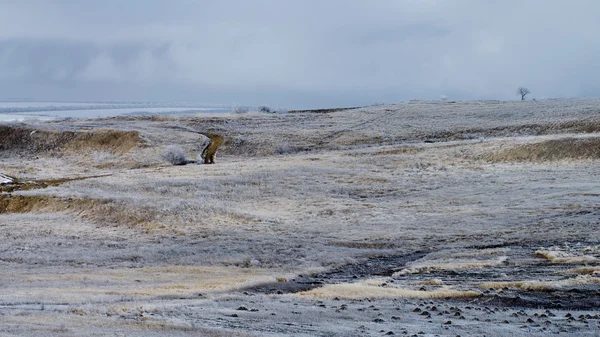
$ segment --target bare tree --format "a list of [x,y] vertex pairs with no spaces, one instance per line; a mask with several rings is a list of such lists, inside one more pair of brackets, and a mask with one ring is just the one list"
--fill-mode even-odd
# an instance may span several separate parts
[[530,93],[529,89],[528,89],[524,87],[519,87],[516,93],[521,96],[521,100],[525,100],[525,96],[529,94]]

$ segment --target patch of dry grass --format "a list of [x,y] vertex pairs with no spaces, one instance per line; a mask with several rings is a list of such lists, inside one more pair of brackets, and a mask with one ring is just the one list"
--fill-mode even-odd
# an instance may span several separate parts
[[401,288],[383,287],[358,283],[350,284],[334,284],[328,285],[308,291],[299,293],[298,295],[311,297],[332,299],[335,298],[346,299],[399,298],[431,299],[454,298],[467,298],[480,296],[480,293],[472,291],[462,291],[446,288],[442,288],[429,291],[415,290]]
[[91,132],[78,133],[75,139],[65,144],[65,150],[77,152],[94,150],[97,151],[107,151],[113,153],[122,154],[129,151],[141,141],[139,132],[135,131],[124,131],[103,129],[99,129]]
[[426,273],[432,271],[437,271],[441,270],[448,271],[457,270],[478,269],[496,266],[503,264],[507,260],[507,256],[502,256],[495,259],[487,259],[483,260],[471,259],[453,259],[435,260],[412,263],[406,268],[393,274],[393,276],[401,276],[411,274]]
[[563,270],[556,273],[563,274],[567,274],[588,275],[595,275],[600,276],[600,267],[581,267],[577,268]]
[[600,136],[593,138],[576,138],[554,139],[532,144],[521,145],[511,148],[488,154],[483,156],[484,159],[493,162],[538,162],[568,160],[583,160],[590,159],[595,160],[600,159]]
[[1,150],[10,151],[28,152],[32,154],[36,154],[48,152],[64,151],[74,153],[79,153],[89,151],[105,151],[122,154],[128,152],[141,141],[139,132],[135,131],[125,131],[105,129],[97,129],[91,132],[81,131],[71,131],[39,130],[31,127],[0,125],[0,143],[2,146]]
[[535,251],[535,255],[537,258],[541,258],[549,260],[552,260],[561,257],[565,257],[569,255],[564,251],[548,250],[541,248]]
[[101,200],[91,199],[85,199],[67,198],[45,195],[22,195],[0,194],[0,213],[59,212],[74,213],[88,220],[105,223],[115,223],[132,227],[136,227],[144,229],[148,232],[166,228],[154,223],[152,221],[157,212],[149,208],[145,209],[141,209]]
[[59,204],[64,206],[64,202],[59,198],[51,196],[27,196],[4,194],[0,194],[0,214],[5,213],[23,213],[43,210],[54,210],[61,207],[57,207]]
[[536,257],[545,259],[552,263],[559,264],[575,264],[595,262],[599,260],[593,256],[585,255],[578,256],[568,253],[564,251],[554,250],[539,249],[534,252]]
[[6,281],[12,281],[12,292],[0,295],[0,301],[11,299],[16,300],[20,298],[35,298],[39,301],[78,302],[81,298],[92,297],[98,300],[122,296],[143,297],[195,296],[199,293],[217,293],[245,288],[265,283],[278,282],[270,269],[226,267],[173,266],[169,267],[120,268],[89,268],[71,269],[67,272],[49,272],[43,269],[34,274],[17,272],[7,277]]
[[564,280],[550,281],[538,281],[534,280],[528,281],[518,281],[496,282],[487,282],[479,284],[479,288],[486,289],[498,289],[507,287],[510,288],[515,288],[530,291],[547,291],[561,289],[579,285],[600,284],[600,278],[586,275],[581,275],[574,278]]

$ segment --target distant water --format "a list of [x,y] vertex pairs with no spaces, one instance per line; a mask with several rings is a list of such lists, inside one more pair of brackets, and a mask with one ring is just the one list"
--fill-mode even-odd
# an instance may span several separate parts
[[38,120],[51,120],[71,118],[101,118],[128,115],[153,115],[211,113],[227,112],[231,110],[231,106],[185,103],[129,102],[46,102],[26,101],[22,102],[16,101],[0,101],[0,122],[15,121]]

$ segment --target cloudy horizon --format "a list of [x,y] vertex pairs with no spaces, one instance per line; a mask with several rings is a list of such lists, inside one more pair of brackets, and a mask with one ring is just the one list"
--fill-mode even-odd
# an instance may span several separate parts
[[591,0],[559,1],[528,0],[488,1],[464,0],[345,1],[341,0],[317,1],[202,1],[180,0],[81,1],[5,0],[0,3],[0,99],[19,97],[39,100],[100,101],[183,101],[216,104],[266,105],[290,108],[306,108],[365,105],[417,99],[438,99],[442,96],[457,100],[497,99],[502,100],[520,99],[515,92],[518,86],[529,87],[532,98],[600,97],[600,42],[599,3]]

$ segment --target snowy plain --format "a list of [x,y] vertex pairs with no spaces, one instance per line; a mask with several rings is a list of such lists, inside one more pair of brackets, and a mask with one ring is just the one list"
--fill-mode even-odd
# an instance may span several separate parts
[[[116,116],[98,119],[38,120],[7,124],[0,159],[0,172],[19,179],[20,185],[4,188],[0,202],[0,268],[3,291],[0,295],[0,333],[8,335],[90,336],[94,335],[325,336],[483,336],[599,336],[600,292],[600,99],[563,99],[520,102],[450,102],[414,101],[345,110],[291,112],[286,114],[254,114]],[[192,159],[197,159],[204,137],[198,133],[218,133],[226,138],[215,165],[172,166],[159,155],[167,146],[179,146]],[[61,143],[67,135],[92,133],[110,129],[110,136],[95,144],[92,136]],[[139,141],[127,147],[131,132],[139,133]]]

